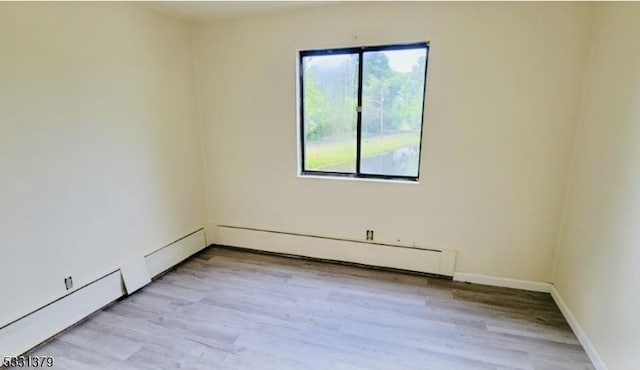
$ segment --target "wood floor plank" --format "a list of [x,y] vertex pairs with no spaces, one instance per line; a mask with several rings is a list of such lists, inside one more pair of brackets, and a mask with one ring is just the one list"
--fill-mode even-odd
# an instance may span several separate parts
[[29,354],[56,356],[56,366],[62,369],[234,369],[500,369],[545,370],[594,369],[589,359],[551,298],[548,294],[462,283],[414,274],[257,253],[232,248],[210,247],[194,256],[132,295],[116,302],[36,349]]

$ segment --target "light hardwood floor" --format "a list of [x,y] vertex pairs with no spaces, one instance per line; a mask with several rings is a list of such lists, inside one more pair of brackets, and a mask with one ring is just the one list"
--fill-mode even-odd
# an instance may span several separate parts
[[32,355],[54,355],[58,369],[395,369],[593,369],[591,363],[550,296],[546,294],[467,284],[409,274],[267,255],[211,246],[138,292],[113,304],[31,352]]

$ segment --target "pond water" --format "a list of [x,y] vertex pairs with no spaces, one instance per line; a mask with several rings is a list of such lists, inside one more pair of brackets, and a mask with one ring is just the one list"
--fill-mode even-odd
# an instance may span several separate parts
[[[399,148],[385,154],[361,159],[361,173],[366,174],[375,174],[397,176],[418,176],[419,146],[408,146]],[[335,172],[350,172],[354,167],[354,163],[347,163],[339,165],[328,166],[321,169],[322,171]]]
[[395,175],[398,176],[417,176],[418,172],[419,148],[418,146],[412,146],[410,147],[403,147],[382,155],[371,157],[361,159],[361,172],[368,174]]

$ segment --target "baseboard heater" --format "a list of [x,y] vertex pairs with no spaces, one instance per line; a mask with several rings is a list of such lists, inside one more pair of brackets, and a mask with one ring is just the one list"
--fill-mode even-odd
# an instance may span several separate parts
[[217,244],[270,252],[280,253],[315,258],[413,271],[452,277],[454,272],[456,255],[456,251],[388,244],[334,237],[304,234],[227,225],[217,225],[217,231],[218,235]]
[[[0,324],[0,357],[21,355],[119,298],[127,294],[131,289],[127,284],[126,269],[133,269],[130,274],[147,276],[140,281],[148,281],[192,255],[206,247],[204,229],[201,228],[173,242],[160,248],[145,256],[134,256],[134,261],[139,260],[140,264],[132,263],[131,267],[119,266],[112,271],[33,311],[7,324]],[[136,290],[141,286],[135,286]]]

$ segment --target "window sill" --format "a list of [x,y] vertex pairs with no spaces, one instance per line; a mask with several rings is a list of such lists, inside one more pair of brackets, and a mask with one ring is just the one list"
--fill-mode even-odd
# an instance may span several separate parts
[[357,177],[346,176],[326,175],[317,175],[297,173],[297,177],[301,179],[308,179],[333,180],[356,181],[368,182],[383,183],[403,184],[416,185],[420,185],[420,180],[396,179],[385,179],[377,178]]

